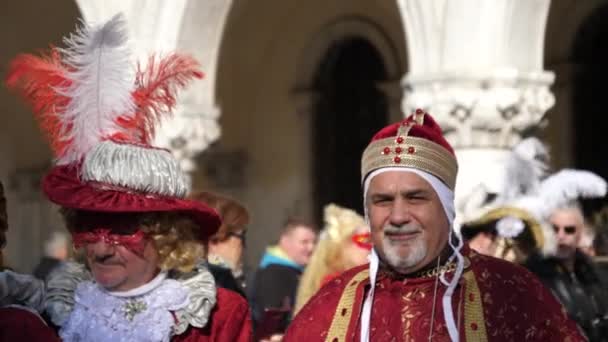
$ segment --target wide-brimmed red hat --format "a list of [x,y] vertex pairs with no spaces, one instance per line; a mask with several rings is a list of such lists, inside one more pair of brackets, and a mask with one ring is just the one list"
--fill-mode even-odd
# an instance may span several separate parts
[[205,239],[214,234],[222,222],[214,210],[197,201],[187,200],[188,182],[177,161],[168,150],[157,148],[151,145],[156,127],[162,117],[170,114],[176,103],[176,92],[194,79],[203,77],[196,61],[188,56],[173,54],[160,58],[151,57],[144,70],[138,66],[133,72],[127,41],[126,21],[122,15],[117,15],[105,24],[94,27],[85,26],[66,39],[67,48],[61,49],[53,48],[47,56],[20,55],[11,64],[6,83],[11,88],[17,89],[32,106],[42,129],[47,135],[56,158],[56,164],[43,180],[43,191],[51,201],[63,207],[87,211],[113,213],[182,212],[196,221],[200,227],[200,238]]
[[430,173],[438,178],[454,191],[458,167],[456,158],[452,147],[443,136],[441,128],[429,114],[418,108],[416,111],[403,120],[385,127],[375,134],[370,143],[364,151],[361,163],[361,173],[363,182],[368,174],[377,169],[388,167],[402,167],[413,168]]

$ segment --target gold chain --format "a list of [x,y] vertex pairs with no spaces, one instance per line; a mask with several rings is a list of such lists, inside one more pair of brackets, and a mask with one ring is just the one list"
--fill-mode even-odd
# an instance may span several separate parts
[[450,272],[456,269],[456,263],[452,262],[451,263],[436,267],[432,269],[421,271],[418,272],[413,274],[412,278],[425,278],[434,277],[440,273],[443,272]]

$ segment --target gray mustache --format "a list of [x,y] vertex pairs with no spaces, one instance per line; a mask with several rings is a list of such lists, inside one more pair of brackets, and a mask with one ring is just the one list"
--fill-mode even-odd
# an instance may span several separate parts
[[418,225],[412,224],[408,224],[400,226],[396,226],[392,225],[388,224],[390,225],[386,225],[383,229],[384,233],[395,234],[403,234],[420,232],[423,230]]

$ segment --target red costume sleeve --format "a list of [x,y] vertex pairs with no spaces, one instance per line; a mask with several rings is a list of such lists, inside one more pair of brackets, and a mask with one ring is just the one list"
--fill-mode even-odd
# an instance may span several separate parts
[[239,295],[231,291],[221,288],[217,288],[217,302],[216,306],[213,310],[210,320],[205,328],[201,329],[191,327],[184,333],[173,338],[172,341],[193,342],[247,342],[252,341],[252,328],[250,311],[247,302]]
[[52,328],[46,325],[40,317],[33,313],[27,310],[14,307],[6,307],[0,309],[0,342],[18,341],[39,342],[60,342],[60,340]]

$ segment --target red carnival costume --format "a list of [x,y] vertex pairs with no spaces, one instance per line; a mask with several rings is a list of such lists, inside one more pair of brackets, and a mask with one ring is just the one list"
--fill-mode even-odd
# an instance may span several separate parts
[[[161,58],[150,58],[144,69],[138,67],[133,73],[127,43],[125,19],[119,14],[107,23],[94,27],[86,26],[65,40],[67,49],[53,49],[45,58],[22,54],[12,62],[7,81],[8,86],[19,90],[32,105],[41,126],[47,134],[56,157],[56,165],[43,180],[43,190],[51,201],[61,206],[76,247],[103,246],[114,253],[118,250],[141,263],[150,262],[157,273],[151,280],[135,287],[114,290],[97,277],[93,267],[113,268],[101,259],[87,265],[69,263],[49,275],[45,285],[42,309],[56,326],[63,341],[249,341],[251,337],[250,315],[246,300],[233,292],[216,288],[212,275],[203,265],[204,243],[220,227],[220,219],[214,210],[198,202],[185,199],[188,188],[185,176],[170,151],[151,146],[156,125],[176,104],[176,91],[195,78],[203,78],[196,62],[190,57],[174,54]],[[153,254],[143,254],[151,248]]]
[[[304,307],[292,322],[284,341],[521,341],[579,341],[583,340],[574,322],[568,319],[563,309],[553,296],[532,274],[521,267],[495,258],[479,255],[462,245],[460,237],[450,231],[449,244],[451,255],[444,264],[429,264],[420,271],[408,274],[398,274],[380,260],[374,247],[370,264],[352,269],[327,284]],[[362,179],[366,195],[372,178],[386,171],[414,172],[428,182],[438,195],[450,225],[454,219],[453,192],[457,171],[457,162],[452,148],[443,137],[440,128],[428,114],[420,110],[401,122],[387,126],[375,135],[362,157]]]

